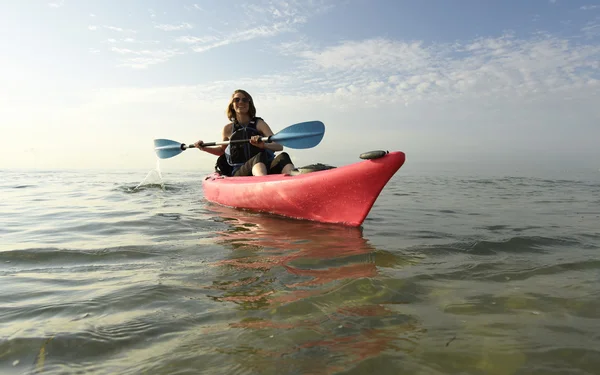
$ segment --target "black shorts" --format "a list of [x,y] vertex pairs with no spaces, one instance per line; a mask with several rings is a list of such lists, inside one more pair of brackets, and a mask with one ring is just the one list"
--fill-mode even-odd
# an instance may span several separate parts
[[252,169],[256,164],[261,163],[265,164],[267,167],[267,174],[280,174],[285,166],[292,163],[291,159],[287,153],[283,152],[279,154],[269,163],[268,158],[268,153],[264,151],[259,153],[250,159],[235,172],[233,176],[252,176]]

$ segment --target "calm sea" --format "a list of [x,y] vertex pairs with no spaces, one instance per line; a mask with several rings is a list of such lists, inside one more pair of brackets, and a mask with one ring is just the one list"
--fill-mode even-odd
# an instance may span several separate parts
[[600,374],[600,172],[593,169],[576,173],[558,170],[550,175],[485,171],[481,173],[448,169],[428,173],[409,166],[410,159],[384,190],[361,228],[349,228],[291,220],[215,206],[202,199],[201,172],[147,171],[108,172],[90,171],[1,171],[0,188],[0,374],[493,374]]

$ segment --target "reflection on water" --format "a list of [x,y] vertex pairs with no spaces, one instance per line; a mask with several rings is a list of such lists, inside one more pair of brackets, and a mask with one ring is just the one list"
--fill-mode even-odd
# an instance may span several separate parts
[[[354,367],[357,363],[392,352],[409,353],[415,349],[422,330],[416,317],[404,314],[395,306],[409,301],[412,297],[390,287],[389,283],[380,281],[376,264],[377,250],[363,237],[361,229],[299,221],[256,214],[215,206],[210,206],[217,216],[215,220],[225,221],[230,227],[220,233],[216,240],[232,250],[225,259],[215,264],[221,270],[218,276],[209,287],[212,291],[211,298],[220,302],[236,304],[239,310],[244,312],[238,321],[229,323],[229,329],[236,329],[236,347],[225,350],[247,368],[260,368],[262,373],[333,373]],[[391,254],[386,254],[387,262]]]

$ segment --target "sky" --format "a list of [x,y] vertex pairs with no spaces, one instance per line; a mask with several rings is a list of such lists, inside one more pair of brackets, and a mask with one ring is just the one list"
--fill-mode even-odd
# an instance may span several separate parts
[[[0,169],[152,169],[157,162],[152,139],[165,138],[184,143],[218,141],[227,119],[224,111],[234,89],[245,89],[253,96],[258,115],[276,132],[298,122],[320,120],[327,126],[324,139],[317,147],[305,150],[286,149],[297,166],[318,162],[340,165],[357,161],[360,153],[372,150],[404,150],[408,163],[445,163],[578,165],[600,169],[600,0],[459,0],[271,0],[226,2],[219,0],[162,1],[156,0],[0,0]],[[159,163],[163,170],[211,169],[216,157],[193,149]]]

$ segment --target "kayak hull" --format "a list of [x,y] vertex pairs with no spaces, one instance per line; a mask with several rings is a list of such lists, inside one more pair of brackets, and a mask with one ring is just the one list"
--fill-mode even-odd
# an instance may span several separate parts
[[208,201],[226,206],[279,215],[297,219],[301,219],[327,223],[343,224],[349,226],[361,226],[380,193],[389,180],[405,162],[405,154],[399,151],[391,152],[380,158],[361,161],[353,164],[325,170],[290,176],[281,174],[262,176],[238,177],[225,177],[215,173],[206,177],[203,182],[204,197]]

